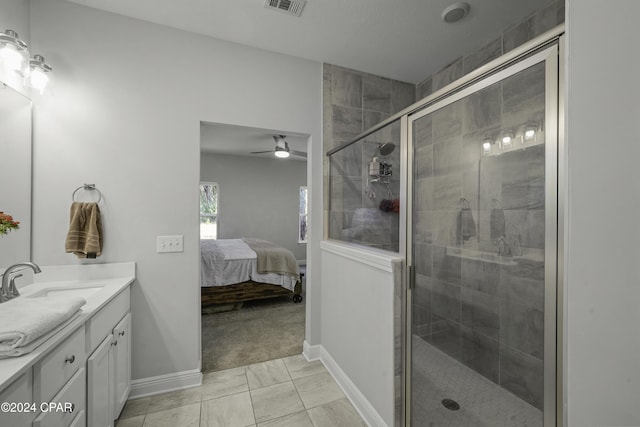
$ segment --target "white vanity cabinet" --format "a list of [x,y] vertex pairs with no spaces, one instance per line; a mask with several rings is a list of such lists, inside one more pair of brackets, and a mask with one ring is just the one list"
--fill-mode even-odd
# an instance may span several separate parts
[[48,338],[43,338],[32,351],[17,357],[0,359],[0,404],[7,401],[14,406],[0,410],[0,427],[113,427],[129,395],[131,372],[131,339],[130,288],[135,279],[135,262],[41,267],[41,273],[34,276],[34,282],[21,288],[21,298],[46,298],[53,295],[59,297],[75,295],[85,297],[85,303],[78,314],[70,319]]
[[126,288],[107,305],[88,321],[87,338],[89,356],[87,360],[87,422],[90,427],[111,427],[115,424],[114,420],[118,417],[129,395],[131,372],[130,362],[131,332],[131,321],[129,288]]

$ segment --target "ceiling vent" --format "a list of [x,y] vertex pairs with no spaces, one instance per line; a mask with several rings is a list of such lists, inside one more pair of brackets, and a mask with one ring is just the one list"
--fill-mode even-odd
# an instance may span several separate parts
[[306,0],[265,0],[265,8],[275,10],[296,16],[300,16],[306,3]]

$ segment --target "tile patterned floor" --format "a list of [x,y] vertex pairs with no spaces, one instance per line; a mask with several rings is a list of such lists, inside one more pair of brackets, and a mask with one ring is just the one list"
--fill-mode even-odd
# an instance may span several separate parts
[[247,366],[204,374],[202,386],[194,388],[128,401],[115,427],[319,427],[357,427],[366,425],[324,367],[319,361],[307,362],[301,354]]
[[[421,426],[454,427],[542,427],[544,414],[540,411],[466,366],[460,363],[415,335],[412,341],[413,366],[412,377],[412,425]],[[441,402],[443,398],[453,399],[461,405],[460,410],[452,411],[445,408]]]

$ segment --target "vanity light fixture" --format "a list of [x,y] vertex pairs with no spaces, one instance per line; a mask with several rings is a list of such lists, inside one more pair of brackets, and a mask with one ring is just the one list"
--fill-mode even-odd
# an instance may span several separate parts
[[510,129],[506,129],[499,132],[497,136],[493,134],[486,136],[480,140],[480,148],[481,156],[499,156],[502,154],[517,150],[524,149],[544,143],[544,134],[539,123],[534,121],[530,121],[522,125],[516,126],[517,130],[515,133]]
[[23,74],[28,71],[28,60],[29,56],[26,43],[24,41],[20,40],[18,35],[14,30],[7,29],[4,33],[0,33],[0,62],[5,69]]
[[49,83],[49,78],[48,73],[52,72],[52,67],[45,63],[45,58],[41,55],[35,55],[30,61],[30,84],[32,88],[38,90],[41,94]]
[[27,45],[24,41],[20,40],[18,35],[14,30],[8,29],[3,33],[0,32],[0,66],[8,71],[17,73],[34,89],[42,93],[48,84],[49,80],[48,73],[52,72],[52,67],[45,63],[45,58],[41,55],[35,55],[30,59]]

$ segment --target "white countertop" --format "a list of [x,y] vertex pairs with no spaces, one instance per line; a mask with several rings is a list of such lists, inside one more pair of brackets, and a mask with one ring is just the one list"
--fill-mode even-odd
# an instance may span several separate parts
[[41,266],[42,273],[33,275],[33,283],[19,288],[21,294],[20,298],[24,298],[43,290],[54,288],[93,287],[101,286],[99,290],[86,297],[86,304],[81,308],[79,316],[75,317],[69,324],[45,341],[30,353],[17,357],[0,359],[0,392],[36,363],[52,349],[81,326],[92,316],[135,280],[135,262],[123,263],[60,266]]

